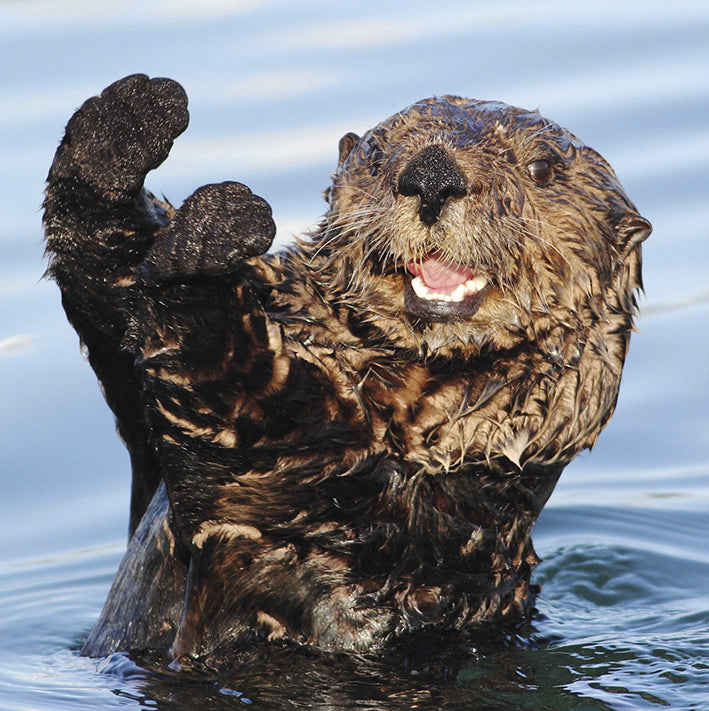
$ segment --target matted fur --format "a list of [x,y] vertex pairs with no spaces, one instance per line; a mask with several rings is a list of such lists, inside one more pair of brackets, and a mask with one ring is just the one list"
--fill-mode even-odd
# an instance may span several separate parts
[[[131,542],[101,618],[84,648],[89,655],[148,646],[219,660],[252,640],[287,640],[334,649],[366,650],[417,629],[460,629],[484,622],[520,619],[531,607],[536,591],[529,581],[536,560],[529,532],[565,465],[581,450],[591,447],[614,409],[641,282],[640,243],[650,232],[605,161],[571,134],[537,114],[505,105],[447,96],[418,102],[360,137],[350,133],[341,141],[339,165],[327,194],[329,208],[317,232],[281,253],[263,256],[274,234],[267,204],[233,182],[199,189],[178,211],[142,190],[143,176],[165,158],[174,139],[187,125],[186,99],[179,85],[138,75],[121,80],[84,105],[71,120],[50,172],[44,217],[52,274],[60,285],[67,314],[82,337],[131,454],[134,479]],[[432,256],[470,270],[486,284],[475,299],[458,304],[419,302],[412,296],[410,267]],[[408,171],[417,180],[449,185],[429,210],[423,193],[410,195]]]

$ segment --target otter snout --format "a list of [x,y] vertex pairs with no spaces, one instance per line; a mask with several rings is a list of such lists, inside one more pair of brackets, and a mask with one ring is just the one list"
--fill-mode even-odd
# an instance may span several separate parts
[[398,178],[398,191],[403,196],[418,196],[420,200],[419,216],[424,225],[431,226],[437,221],[446,202],[451,198],[460,198],[466,195],[466,185],[459,170],[444,148],[435,144],[426,148],[414,157]]

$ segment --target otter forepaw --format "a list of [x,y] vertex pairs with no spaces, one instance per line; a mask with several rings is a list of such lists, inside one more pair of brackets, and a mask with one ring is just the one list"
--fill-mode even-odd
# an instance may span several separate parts
[[124,78],[110,85],[100,95],[87,100],[68,122],[65,135],[55,157],[49,176],[50,184],[54,178],[74,179],[84,183],[101,199],[109,201],[120,201],[133,196],[142,188],[145,175],[165,160],[175,139],[186,129],[189,120],[186,92],[176,81],[163,78],[150,79],[141,73]]
[[253,194],[249,188],[237,181],[202,186],[187,198],[174,217],[169,229],[152,247],[139,270],[145,280],[152,282],[201,276],[212,276],[231,273],[239,268],[245,258],[262,254],[268,250],[274,238],[276,229],[270,206],[263,198]]

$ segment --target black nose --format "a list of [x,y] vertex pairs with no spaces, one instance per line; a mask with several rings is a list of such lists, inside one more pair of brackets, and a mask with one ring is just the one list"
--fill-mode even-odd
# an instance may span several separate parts
[[398,184],[399,193],[406,196],[418,195],[420,199],[419,215],[422,222],[428,226],[436,222],[439,217],[444,205],[449,198],[460,198],[466,194],[466,187],[462,176],[455,164],[445,150],[439,146],[429,146],[417,155],[409,164],[400,176]]

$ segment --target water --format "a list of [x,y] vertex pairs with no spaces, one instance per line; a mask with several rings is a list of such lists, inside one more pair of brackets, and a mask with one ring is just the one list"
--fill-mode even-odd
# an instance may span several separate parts
[[[612,0],[590,3],[501,1],[471,2],[250,2],[158,0],[116,4],[64,0],[0,2],[0,187],[0,483],[0,709],[343,709],[709,709],[709,427],[707,351],[709,344],[709,5],[700,1],[662,4]],[[98,614],[125,545],[128,505],[128,460],[52,284],[44,282],[39,210],[42,182],[66,120],[81,101],[115,79],[135,71],[177,78],[191,97],[192,126],[148,184],[178,204],[199,184],[238,177],[273,204],[281,243],[317,220],[324,207],[319,196],[335,163],[337,139],[348,130],[361,131],[415,100],[436,93],[454,93],[539,108],[605,154],[656,231],[646,244],[644,313],[630,353],[617,413],[595,449],[568,468],[536,527],[535,546],[544,559],[535,576],[544,587],[533,623],[513,633],[491,633],[472,641],[422,644],[419,656],[354,659],[271,653],[218,680],[199,670],[182,674],[166,669],[158,658],[87,660],[75,652]]]

